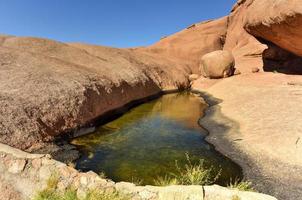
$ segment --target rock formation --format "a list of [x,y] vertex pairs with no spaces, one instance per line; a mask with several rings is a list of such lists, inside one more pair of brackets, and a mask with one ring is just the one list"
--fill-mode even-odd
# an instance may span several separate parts
[[248,7],[245,13],[246,17],[244,26],[248,32],[257,37],[270,41],[284,49],[289,51],[299,56],[302,56],[302,41],[301,37],[302,27],[302,5],[300,0],[268,0],[264,1],[260,0],[247,0],[244,4]]
[[256,67],[262,68],[263,64],[262,55],[263,51],[268,47],[266,45],[261,43],[254,37],[247,32],[244,28],[244,23],[246,16],[246,12],[248,4],[241,0],[236,3],[228,17],[228,23],[226,37],[224,46],[222,50],[227,50],[232,52],[235,58],[235,62],[236,64],[235,68],[240,70],[241,73],[251,73],[251,67],[258,66]]
[[229,51],[225,51],[219,50],[221,51],[214,51],[210,53],[206,54],[201,58],[200,65],[200,72],[204,77],[209,78],[225,78],[230,76],[234,74],[234,69],[235,61],[233,55]]
[[[4,36],[0,36],[1,80],[1,106],[1,128],[0,141],[22,149],[32,150],[38,148],[40,143],[52,141],[54,137],[82,126],[91,122],[103,114],[111,110],[122,106],[132,101],[156,94],[166,89],[189,88],[189,74],[198,72],[201,57],[206,54],[218,50],[227,50],[233,53],[236,63],[236,69],[243,73],[251,73],[253,67],[273,71],[277,68],[289,68],[301,63],[299,45],[294,44],[292,37],[299,43],[299,30],[292,31],[289,39],[282,30],[291,30],[290,26],[294,27],[299,24],[301,5],[296,1],[291,1],[288,8],[284,8],[282,1],[257,1],[247,0],[237,2],[229,16],[220,19],[195,24],[180,32],[164,38],[157,43],[149,47],[129,49],[119,49],[81,44],[67,44],[45,39]],[[278,46],[278,53],[271,51],[273,45]],[[274,29],[281,35],[270,34]],[[270,5],[276,7],[277,11],[269,9]],[[267,40],[264,45],[258,37]],[[269,11],[268,17],[264,13],[267,7]],[[286,60],[280,55],[288,55]],[[267,66],[279,66],[271,69]]]
[[251,34],[256,37],[264,43],[268,45],[268,50],[264,52],[263,58],[265,71],[277,71],[290,74],[302,74],[301,63],[302,65],[302,60],[300,56],[302,56],[302,49],[301,47],[302,43],[301,39],[302,23],[302,5],[298,0],[288,1],[283,1],[271,0],[267,1],[256,0],[252,1],[246,1],[245,4],[247,5],[246,14],[244,25],[245,29]]
[[0,142],[25,150],[32,150],[39,147],[40,143],[51,141],[59,134],[70,131],[91,122],[104,113],[135,100],[159,93],[163,90],[186,88],[190,85],[187,76],[189,70],[164,59],[159,60],[147,55],[129,50],[124,50],[95,46],[76,44],[66,44],[44,39],[11,37],[1,37],[0,54],[0,131]]
[[227,26],[227,17],[223,17],[223,18],[215,20],[211,20],[204,22],[198,23],[190,26],[186,29],[179,32],[173,35],[169,36],[150,46],[139,50],[140,51],[145,51],[160,57],[168,58],[176,62],[189,67],[192,71],[192,73],[199,73],[199,68],[200,58],[205,54],[214,51],[223,49],[224,39],[226,34]]
[[[214,51],[221,50],[232,52],[235,60],[236,76],[225,81],[209,91],[226,98],[236,99],[235,94],[242,95],[241,81],[251,82],[250,90],[267,85],[265,92],[267,100],[264,104],[272,110],[258,114],[257,119],[270,115],[277,109],[266,103],[275,97],[281,98],[278,94],[270,91],[277,91],[281,87],[288,100],[285,105],[290,106],[290,98],[297,99],[299,96],[299,78],[270,75],[263,77],[263,71],[281,72],[288,74],[302,74],[302,7],[301,0],[238,0],[228,16],[219,19],[194,24],[182,31],[170,36],[165,37],[153,45],[141,48],[121,49],[74,43],[68,44],[45,39],[4,35],[0,36],[0,142],[31,152],[41,149],[46,143],[50,146],[55,139],[86,125],[93,123],[101,116],[134,101],[155,95],[167,90],[186,89],[190,87],[190,81],[197,79],[189,74],[199,74],[200,58],[205,55]],[[278,144],[286,146],[277,150],[284,151],[290,149],[291,154],[281,152],[276,156],[274,145],[270,146],[271,142],[268,137],[257,143],[263,151],[257,152],[255,158],[263,158],[265,152],[276,160],[280,159],[280,155],[291,155],[290,164],[300,169],[301,165],[301,158],[295,158],[295,152],[300,152],[300,135],[296,131],[295,127],[291,127],[285,140],[279,139],[281,134],[274,136]],[[288,187],[289,192],[278,193],[280,186],[274,184],[272,190],[275,195],[290,199],[292,192],[302,191],[298,185]],[[218,80],[208,80],[201,78],[197,80],[200,88],[210,87],[216,84]],[[232,83],[239,88],[236,94],[231,92],[225,95],[224,83]],[[275,78],[283,79],[282,84],[289,79],[297,81],[289,88],[290,92],[285,92],[283,86]],[[248,104],[250,99],[246,96],[246,113],[259,111],[255,105]],[[19,163],[11,169],[10,174],[19,171],[23,163]],[[246,132],[251,132],[246,128],[254,128],[245,120],[242,129]],[[227,75],[222,71],[214,74],[214,78]],[[8,186],[3,184],[0,176],[0,189],[6,190]],[[258,100],[258,95],[246,90],[245,92]],[[212,66],[219,67],[221,63],[210,62]],[[262,76],[262,85],[254,80]],[[228,109],[234,109],[237,105],[230,103]],[[264,90],[255,90],[261,97]],[[230,110],[224,108],[224,113],[233,114]],[[237,134],[231,146],[236,146]],[[237,114],[238,121],[242,120],[241,114]],[[255,135],[261,129],[253,129]],[[254,136],[246,136],[247,141]],[[251,74],[259,69],[260,73]],[[9,196],[20,195],[5,193]],[[286,166],[286,162],[282,158],[282,163]],[[282,123],[275,122],[276,127]],[[262,171],[266,166],[261,166]],[[295,149],[289,148],[294,145]],[[266,131],[272,128],[267,127]]]

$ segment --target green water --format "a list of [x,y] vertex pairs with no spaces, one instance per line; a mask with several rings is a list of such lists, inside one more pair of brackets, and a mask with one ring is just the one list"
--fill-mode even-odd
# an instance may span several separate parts
[[240,167],[216,151],[213,147],[204,140],[205,134],[198,122],[206,106],[201,98],[189,93],[165,95],[156,100],[154,100],[136,107],[117,119],[98,128],[94,133],[74,139],[71,143],[79,147],[82,153],[81,157],[77,162],[76,167],[84,171],[92,170],[98,173],[104,172],[107,177],[115,181],[128,181],[141,180],[143,185],[148,184],[154,184],[154,178],[168,174],[177,172],[175,165],[176,160],[181,168],[186,162],[185,152],[189,154],[193,164],[199,162],[200,159],[204,159],[206,166],[213,166],[215,170],[212,173],[216,173],[221,169],[221,175],[216,183],[226,185],[230,179],[234,180],[242,177],[241,171]]

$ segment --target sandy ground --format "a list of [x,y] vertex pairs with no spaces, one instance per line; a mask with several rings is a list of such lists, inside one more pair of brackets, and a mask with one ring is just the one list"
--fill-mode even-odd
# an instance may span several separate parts
[[256,189],[262,192],[270,194],[279,198],[279,199],[296,200],[302,199],[302,104],[302,77],[298,76],[273,73],[258,73],[254,74],[241,75],[221,80],[211,80],[199,79],[193,83],[192,89],[205,92],[222,101],[221,103],[211,107],[208,111],[206,118],[202,119],[202,125],[210,131],[210,135],[208,140],[216,146],[218,150],[230,157],[242,166],[246,178],[254,183]]

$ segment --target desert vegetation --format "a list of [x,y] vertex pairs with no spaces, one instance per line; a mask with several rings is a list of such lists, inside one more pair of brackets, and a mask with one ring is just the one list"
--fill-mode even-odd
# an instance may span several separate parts
[[221,171],[221,170],[215,174],[212,166],[208,167],[205,167],[205,163],[203,159],[200,159],[198,163],[197,164],[193,164],[188,153],[186,153],[186,159],[187,163],[182,167],[179,166],[177,161],[175,161],[175,166],[177,170],[177,173],[173,173],[166,175],[163,177],[158,177],[154,180],[154,184],[159,186],[174,185],[210,185],[214,183],[220,177]]
[[55,173],[53,173],[47,182],[47,186],[44,190],[40,191],[34,196],[33,200],[130,200],[130,197],[126,195],[121,194],[117,192],[109,192],[98,190],[92,190],[88,191],[85,198],[80,199],[77,195],[77,191],[71,186],[66,189],[66,190],[62,191],[58,191],[57,184],[58,186],[59,180],[59,176]]
[[[215,173],[212,166],[206,168],[204,160],[200,159],[199,163],[195,164],[192,163],[190,157],[187,152],[186,155],[187,164],[185,164],[183,168],[179,167],[179,166],[176,160],[175,165],[178,172],[177,174],[172,174],[166,175],[162,177],[157,177],[154,181],[154,185],[160,186],[177,185],[211,185],[215,183],[221,174],[221,170]],[[241,191],[256,191],[252,188],[252,184],[251,182],[238,179],[230,180],[230,183],[228,184],[228,188],[233,189],[237,189]]]
[[[158,186],[181,185],[211,185],[215,183],[222,173],[220,169],[217,173],[212,166],[206,167],[204,160],[200,159],[198,163],[195,164],[192,162],[188,153],[186,153],[186,163],[181,168],[176,160],[175,162],[175,166],[177,170],[177,173],[168,174],[162,177],[157,177],[154,181],[154,185]],[[70,186],[66,190],[62,191],[58,190],[59,176],[55,171],[50,177],[47,182],[46,188],[40,191],[34,196],[33,200],[125,200],[132,199],[128,196],[115,191],[111,192],[108,192],[100,190],[92,190],[88,191],[84,198],[79,198],[77,194],[77,190]],[[243,181],[237,179],[233,181],[231,180],[227,188],[233,189],[237,189],[241,191],[254,191],[251,186],[251,182]],[[139,186],[143,181],[134,177],[132,182]],[[104,172],[99,174],[101,178],[107,178]]]
[[241,191],[255,191],[252,186],[252,183],[248,181],[245,181],[237,179],[234,181],[230,181],[230,185],[229,183],[228,188],[235,189],[237,189]]

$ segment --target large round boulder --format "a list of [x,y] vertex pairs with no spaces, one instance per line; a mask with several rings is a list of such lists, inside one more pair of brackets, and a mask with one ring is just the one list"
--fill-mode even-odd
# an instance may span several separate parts
[[200,66],[200,72],[204,77],[213,79],[216,78],[225,78],[230,76],[233,75],[234,71],[235,60],[231,52],[219,50],[220,51],[215,51],[204,55],[201,59]]

